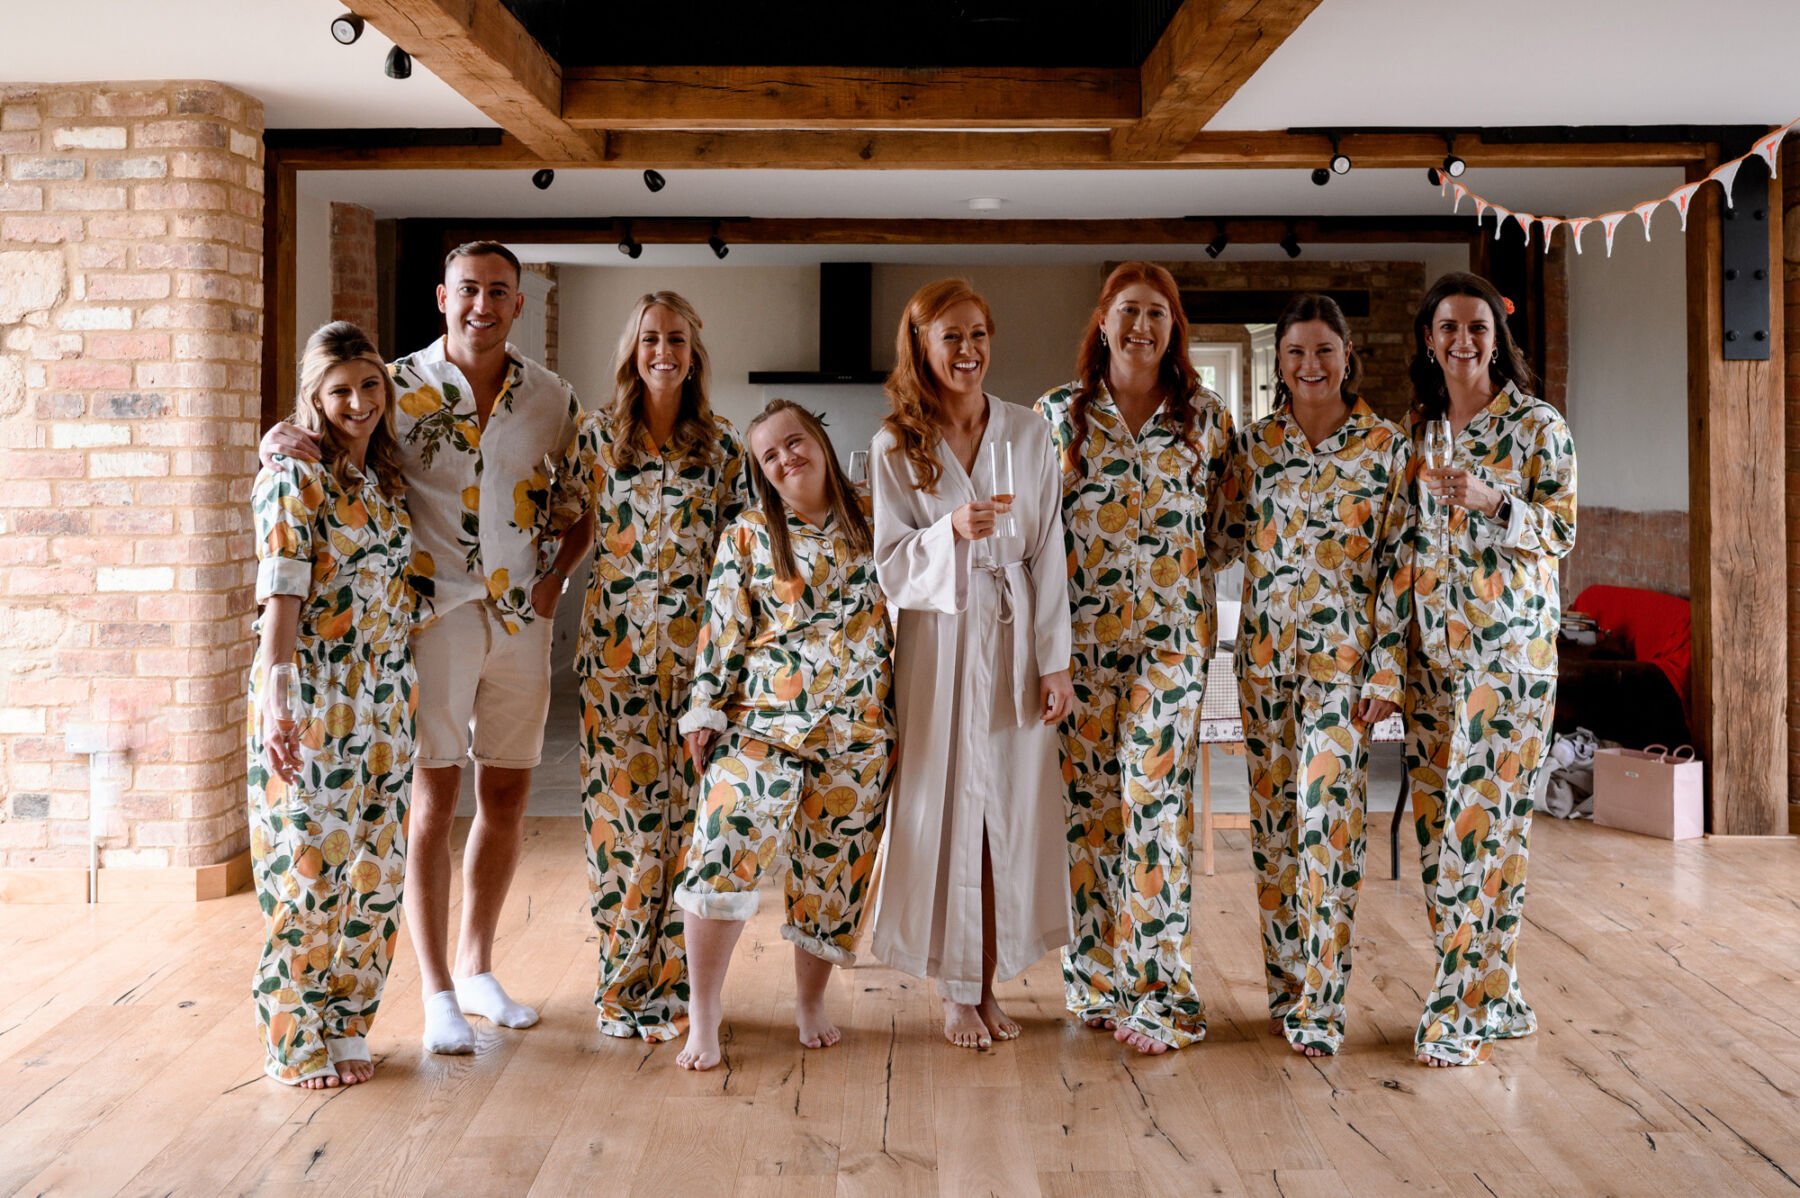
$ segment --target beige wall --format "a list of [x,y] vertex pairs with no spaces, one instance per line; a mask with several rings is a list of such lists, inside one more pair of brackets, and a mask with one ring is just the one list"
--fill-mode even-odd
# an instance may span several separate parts
[[303,348],[312,333],[331,318],[330,197],[321,189],[308,188],[308,172],[298,174],[296,202],[295,302],[296,348]]
[[1583,253],[1569,256],[1569,339],[1568,412],[1579,458],[1580,503],[1636,511],[1688,509],[1686,305],[1685,245],[1671,213],[1657,216],[1653,241],[1646,243],[1635,217],[1620,226],[1610,260],[1601,237],[1591,228],[1583,238]]

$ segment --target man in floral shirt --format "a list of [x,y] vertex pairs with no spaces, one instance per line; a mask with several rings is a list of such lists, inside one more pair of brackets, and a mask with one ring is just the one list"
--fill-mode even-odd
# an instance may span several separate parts
[[[447,333],[429,347],[394,363],[400,437],[414,531],[413,573],[420,609],[412,647],[419,675],[417,741],[405,895],[408,923],[419,959],[425,1006],[424,1045],[431,1052],[466,1053],[475,1048],[468,1013],[511,1027],[531,1027],[538,1012],[511,999],[491,973],[493,936],[518,857],[532,769],[540,759],[550,693],[550,652],[555,608],[570,570],[591,539],[591,516],[573,526],[553,554],[552,469],[574,438],[581,407],[570,385],[506,343],[523,305],[518,258],[497,242],[470,242],[450,251],[436,295]],[[475,760],[477,811],[465,850],[462,918],[454,976],[448,966],[449,835],[460,791],[463,762]],[[319,456],[309,436],[285,422],[266,435],[262,451],[309,459]]]

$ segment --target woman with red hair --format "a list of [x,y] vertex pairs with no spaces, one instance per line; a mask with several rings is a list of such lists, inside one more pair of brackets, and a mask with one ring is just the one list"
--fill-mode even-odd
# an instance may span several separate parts
[[[994,322],[987,305],[964,280],[930,283],[911,298],[898,328],[895,367],[886,384],[891,410],[870,448],[876,563],[882,587],[898,612],[894,657],[895,705],[902,750],[890,799],[887,863],[877,901],[871,947],[883,961],[913,975],[937,978],[945,1006],[945,1037],[956,1046],[980,1049],[1019,1032],[994,999],[993,981],[1010,978],[1071,938],[1063,877],[1065,832],[1057,726],[1071,709],[1070,637],[1057,474],[1048,427],[1029,411],[983,392]],[[1012,482],[992,477],[990,448],[1011,448]]]
[[1205,672],[1218,641],[1213,572],[1230,564],[1240,545],[1231,419],[1219,398],[1202,387],[1187,354],[1187,324],[1173,277],[1154,263],[1129,262],[1111,272],[1088,324],[1077,360],[1077,379],[1038,400],[1059,452],[1073,622],[1074,690],[1082,714],[1065,728],[1070,884],[1077,939],[1062,953],[1067,1006],[1082,1021],[1147,1054],[1157,1054],[1204,1038],[1205,1014],[1188,967],[1190,798]]

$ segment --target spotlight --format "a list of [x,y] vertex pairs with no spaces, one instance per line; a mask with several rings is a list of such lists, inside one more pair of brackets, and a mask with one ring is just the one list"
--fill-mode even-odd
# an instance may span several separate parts
[[1465,161],[1453,153],[1446,155],[1442,165],[1443,171],[1453,178],[1459,178],[1465,173],[1467,166]]
[[1217,259],[1228,245],[1230,240],[1226,233],[1220,231],[1216,237],[1205,247],[1206,252],[1210,258]]
[[641,256],[643,249],[642,245],[633,238],[631,223],[627,222],[621,239],[617,248],[621,253],[634,260]]
[[643,181],[648,190],[653,193],[660,192],[666,185],[666,178],[654,169],[646,169],[643,173]]
[[1327,185],[1330,181],[1332,176],[1331,171],[1325,168],[1315,168],[1311,173],[1311,180],[1315,185],[1323,187]]
[[555,170],[548,168],[537,170],[531,177],[532,185],[540,190],[547,190],[553,184],[555,177]]
[[707,243],[717,258],[722,260],[729,254],[729,246],[721,236],[719,222],[714,222],[712,234]]
[[1330,165],[1330,169],[1334,174],[1343,175],[1348,174],[1352,167],[1351,159],[1347,155],[1340,153],[1334,153]]
[[365,24],[363,18],[353,13],[346,12],[332,20],[330,24],[331,35],[337,43],[348,46],[354,43],[363,35]]
[[1442,182],[1442,175],[1439,167],[1430,167],[1428,170],[1428,180],[1431,185],[1436,186],[1441,186]]
[[394,46],[389,51],[385,59],[384,74],[391,79],[402,80],[409,78],[412,72],[412,60],[410,55],[398,46]]
[[1290,229],[1285,237],[1278,243],[1290,259],[1299,258],[1301,251],[1300,242],[1296,232]]

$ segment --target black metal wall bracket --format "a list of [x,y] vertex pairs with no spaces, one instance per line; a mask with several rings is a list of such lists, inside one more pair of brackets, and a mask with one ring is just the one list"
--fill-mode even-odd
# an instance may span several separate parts
[[1743,161],[1732,182],[1730,205],[1721,205],[1721,305],[1723,324],[1723,356],[1725,360],[1764,361],[1771,359],[1770,242],[1769,233],[1770,173],[1764,160],[1754,154]]

